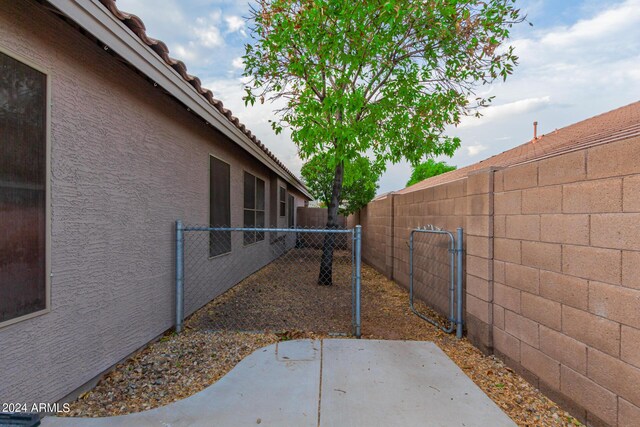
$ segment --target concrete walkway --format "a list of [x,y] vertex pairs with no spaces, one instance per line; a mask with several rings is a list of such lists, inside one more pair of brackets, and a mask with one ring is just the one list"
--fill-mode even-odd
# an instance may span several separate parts
[[224,377],[208,388],[188,398],[163,407],[135,414],[106,418],[44,418],[42,425],[46,427],[59,426],[97,427],[130,426],[358,426],[516,426],[435,344],[429,342],[327,339],[322,341],[302,340],[284,342],[261,349],[246,358]]

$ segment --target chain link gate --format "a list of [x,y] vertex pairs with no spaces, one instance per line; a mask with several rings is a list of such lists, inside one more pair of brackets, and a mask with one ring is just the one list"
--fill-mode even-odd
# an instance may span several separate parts
[[[181,221],[176,221],[176,331],[181,332],[185,318],[210,302],[208,312],[198,318],[198,327],[208,330],[258,332],[268,331],[273,332],[300,331],[339,335],[354,335],[360,338],[360,312],[361,228],[349,229],[254,228],[230,228],[198,226],[184,226]],[[321,269],[322,258],[326,240],[333,249],[332,262]],[[332,286],[320,286],[318,282],[325,282],[331,278]]]
[[[451,334],[455,329],[457,338],[462,338],[463,316],[462,312],[463,292],[462,276],[463,250],[463,228],[457,228],[456,236],[451,232],[429,225],[428,226],[411,230],[409,241],[409,301],[412,312],[421,318],[446,332]],[[423,285],[419,291],[422,298],[438,311],[447,313],[448,326],[442,325],[436,320],[420,312],[415,308],[414,299],[416,292],[415,280],[416,276]],[[417,263],[414,257],[417,249],[419,254]],[[427,237],[422,239],[416,236]]]

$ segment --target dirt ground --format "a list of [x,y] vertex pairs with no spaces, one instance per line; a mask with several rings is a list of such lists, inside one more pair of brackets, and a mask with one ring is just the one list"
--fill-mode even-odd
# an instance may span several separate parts
[[[232,290],[200,309],[185,322],[186,330],[180,335],[170,333],[121,364],[103,378],[95,388],[81,396],[71,404],[71,412],[66,415],[96,417],[125,414],[161,406],[199,392],[226,374],[242,359],[257,349],[280,340],[327,337],[329,333],[349,329],[351,321],[350,259],[336,261],[335,287],[322,287],[315,284],[318,263],[312,257],[296,258],[294,280],[273,281],[277,277],[282,278],[285,265],[293,260],[285,258],[271,264],[243,281]],[[362,338],[433,341],[493,400],[520,426],[570,426],[581,424],[500,361],[491,356],[485,356],[466,339],[458,340],[419,318],[408,307],[408,292],[366,265],[362,267]],[[418,300],[415,307],[421,312],[438,316]],[[267,332],[238,332],[238,330],[263,330]]]

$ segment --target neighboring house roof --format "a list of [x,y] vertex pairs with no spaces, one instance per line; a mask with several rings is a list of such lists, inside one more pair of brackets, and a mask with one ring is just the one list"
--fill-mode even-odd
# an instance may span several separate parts
[[559,155],[593,146],[633,137],[640,136],[640,101],[639,101],[551,132],[514,148],[474,164],[440,175],[422,181],[394,193],[404,194],[465,178],[473,171],[490,167],[500,167],[504,168]]
[[[249,141],[269,158],[273,164],[266,164],[273,169],[274,164],[278,170],[274,170],[310,199],[313,199],[303,182],[297,177],[228,109],[224,107],[222,101],[216,99],[210,90],[202,87],[200,79],[195,76],[188,74],[186,65],[182,62],[169,56],[169,50],[166,44],[160,40],[155,39],[148,36],[143,21],[135,15],[120,11],[116,5],[116,0],[88,0],[82,4],[68,0],[47,0],[53,5],[99,40],[106,43],[106,47],[112,49],[125,58],[129,59],[118,46],[125,46],[130,49],[139,51],[140,47],[117,34],[116,28],[104,19],[97,9],[99,3],[108,10],[109,14],[131,31],[141,42],[159,57],[164,65],[172,70],[179,76],[183,83],[191,86],[204,101],[218,113],[224,117],[226,121],[244,136],[245,141],[238,141],[233,133],[226,135],[236,142],[244,142],[241,146],[246,149],[246,145]],[[139,60],[145,60],[143,55],[138,56],[128,62],[154,81],[154,76],[149,75],[143,67],[138,67]],[[177,96],[178,100],[184,103],[197,115],[208,116],[198,113],[198,109],[188,103],[189,97]],[[246,150],[260,161],[262,156],[257,156],[250,150]],[[171,94],[176,95],[169,86],[164,88]],[[109,43],[107,39],[115,40],[118,42]],[[208,117],[203,117],[209,123]]]

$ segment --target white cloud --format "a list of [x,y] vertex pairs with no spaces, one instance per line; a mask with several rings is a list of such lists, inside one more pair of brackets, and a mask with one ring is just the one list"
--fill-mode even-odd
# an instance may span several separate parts
[[212,12],[206,17],[200,17],[195,20],[196,25],[192,27],[192,31],[196,38],[199,44],[207,48],[214,48],[222,46],[225,43],[219,27],[221,23],[221,12],[217,10]]
[[221,36],[218,28],[210,26],[210,27],[203,29],[197,29],[196,33],[202,45],[209,48],[213,48],[218,47],[223,45],[223,39]]
[[171,51],[171,55],[184,62],[189,62],[198,60],[198,55],[193,49],[189,49],[184,46],[180,44],[175,44]]
[[558,28],[557,30],[550,32],[540,39],[541,44],[558,48],[574,47],[578,44],[582,45],[586,43],[598,43],[612,36],[618,35],[622,33],[627,29],[633,29],[640,19],[640,1],[636,0],[629,0],[616,7],[604,11],[592,18],[581,20],[571,26]]
[[289,131],[285,128],[279,136],[274,133],[268,120],[275,118],[273,111],[286,105],[286,101],[281,100],[274,104],[267,102],[263,104],[258,102],[253,106],[245,107],[243,98],[246,77],[231,79],[217,79],[205,81],[204,86],[212,90],[215,97],[221,100],[227,108],[245,124],[293,173],[299,176],[303,162],[298,155],[297,147],[291,140]]
[[531,67],[530,72],[535,75],[544,74],[548,77],[555,75],[565,77],[587,79],[603,68],[609,68],[619,62],[637,55],[640,48],[640,0],[628,0],[602,10],[590,17],[580,20],[573,24],[551,28],[534,29],[528,37],[513,41],[517,54],[521,59],[520,69]]
[[245,25],[245,21],[241,17],[233,15],[224,17],[227,25],[227,32],[230,33],[240,32],[243,36],[247,36],[244,30]]
[[476,144],[474,145],[466,146],[467,154],[471,157],[477,156],[480,153],[488,149],[486,148],[489,148],[481,144]]
[[232,67],[235,69],[240,69],[240,70],[244,69],[244,63],[242,57],[237,57],[232,60]]
[[467,127],[471,127],[485,125],[493,121],[505,118],[509,116],[521,114],[542,109],[552,104],[550,96],[543,96],[543,97],[523,99],[509,103],[488,107],[482,110],[482,117],[478,118],[471,116],[463,117],[459,126],[460,128]]
[[193,30],[200,44],[205,47],[210,48],[214,48],[222,46],[224,44],[224,40],[218,28],[212,25],[210,25],[203,27],[197,27]]

